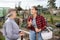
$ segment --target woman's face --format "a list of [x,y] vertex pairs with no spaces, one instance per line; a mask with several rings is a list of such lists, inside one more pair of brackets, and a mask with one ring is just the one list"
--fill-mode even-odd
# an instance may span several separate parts
[[33,16],[36,12],[37,14],[37,10],[35,10],[35,8],[32,7],[31,9],[31,13]]
[[16,11],[13,11],[12,14],[14,15],[12,15],[15,19],[17,15]]

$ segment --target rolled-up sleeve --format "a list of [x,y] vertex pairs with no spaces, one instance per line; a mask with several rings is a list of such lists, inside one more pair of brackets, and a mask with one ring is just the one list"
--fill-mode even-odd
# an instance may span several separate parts
[[19,36],[19,34],[14,34],[12,33],[13,31],[12,27],[14,26],[9,22],[7,24],[6,22],[6,27],[7,37],[11,39],[17,39]]

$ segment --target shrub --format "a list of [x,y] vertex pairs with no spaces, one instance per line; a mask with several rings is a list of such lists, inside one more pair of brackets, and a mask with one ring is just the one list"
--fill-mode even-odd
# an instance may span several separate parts
[[1,32],[0,33],[0,40],[5,40],[5,39]]
[[53,24],[54,22],[52,15],[50,18],[51,23]]

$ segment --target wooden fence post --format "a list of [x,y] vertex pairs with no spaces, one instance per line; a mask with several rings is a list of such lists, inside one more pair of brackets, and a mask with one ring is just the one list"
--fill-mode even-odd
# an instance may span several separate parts
[[21,40],[23,40],[23,36],[21,36]]
[[38,40],[38,33],[36,33],[36,40]]

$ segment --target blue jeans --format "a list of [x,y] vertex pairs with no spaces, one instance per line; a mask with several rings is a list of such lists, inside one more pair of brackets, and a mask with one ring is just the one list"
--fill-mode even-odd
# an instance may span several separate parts
[[[30,40],[36,40],[36,32],[31,30],[30,31],[30,35],[29,36]],[[41,32],[39,32],[38,35],[38,40],[43,40],[41,34]]]

